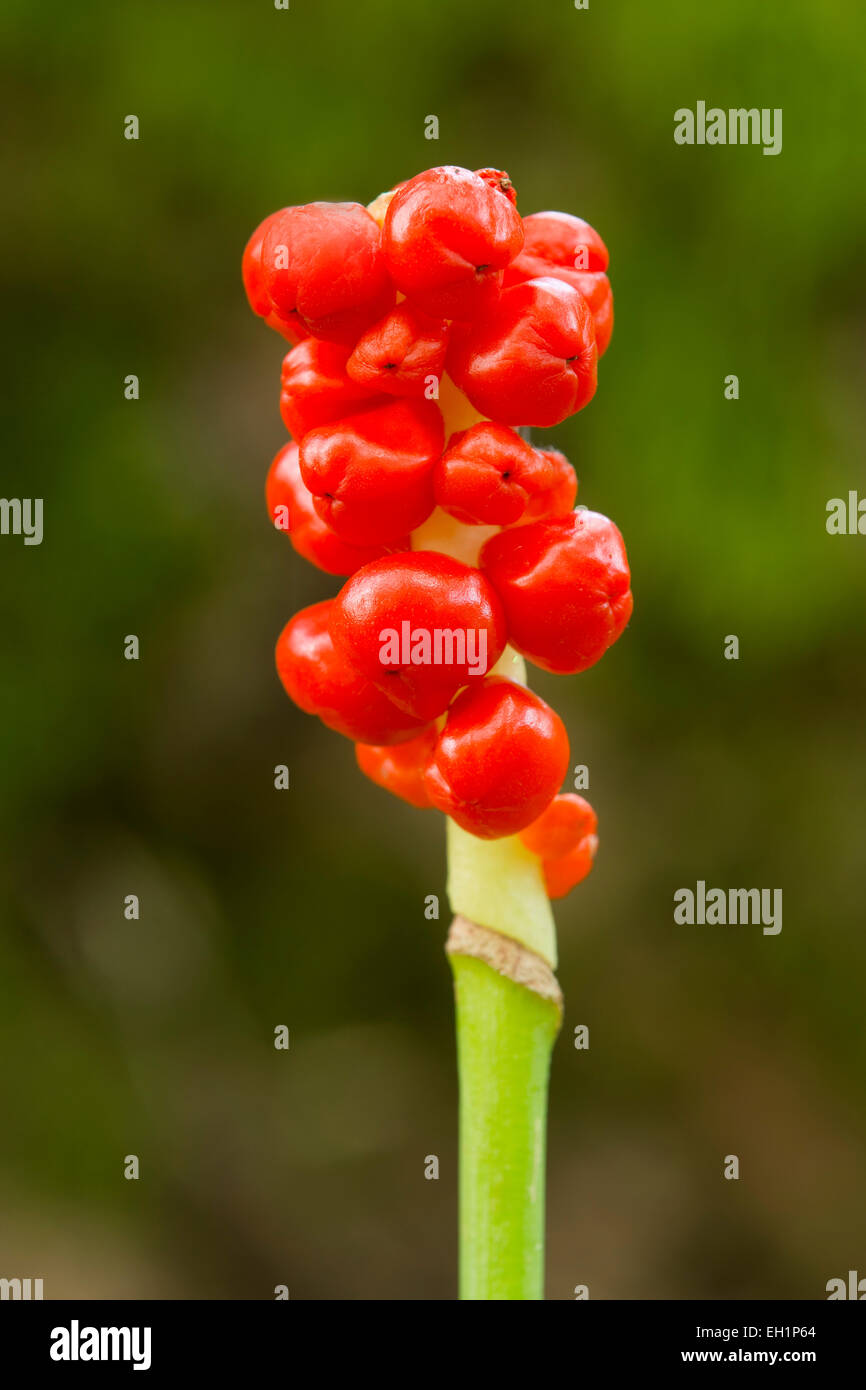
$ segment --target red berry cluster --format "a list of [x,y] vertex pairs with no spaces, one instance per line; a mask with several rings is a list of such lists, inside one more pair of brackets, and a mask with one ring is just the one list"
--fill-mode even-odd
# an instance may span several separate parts
[[282,365],[280,412],[292,438],[273,459],[266,486],[268,512],[303,557],[346,582],[335,598],[304,609],[289,622],[277,642],[277,672],[293,701],[356,743],[358,764],[369,778],[417,807],[435,806],[482,839],[518,834],[541,859],[550,896],[561,896],[589,872],[597,843],[595,814],[581,797],[557,794],[571,760],[567,735],[558,714],[528,688],[493,671],[507,645],[547,671],[572,674],[589,668],[620,635],[632,611],[629,570],[621,533],[605,516],[575,507],[577,480],[569,461],[557,450],[535,447],[514,428],[555,426],[590,402],[614,321],[607,248],[583,220],[555,211],[520,217],[513,184],[503,171],[433,168],[399,185],[370,205],[319,203],[279,210],[257,227],[243,254],[243,278],[251,308],[293,345]]

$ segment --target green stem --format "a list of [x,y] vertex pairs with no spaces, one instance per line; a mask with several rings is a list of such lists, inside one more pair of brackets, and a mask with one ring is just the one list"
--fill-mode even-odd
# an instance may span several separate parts
[[460,1298],[464,1300],[541,1300],[544,1295],[544,1211],[547,1092],[551,1051],[559,1025],[559,1010],[553,1002],[502,975],[486,963],[469,955],[451,954],[455,985],[460,1093]]

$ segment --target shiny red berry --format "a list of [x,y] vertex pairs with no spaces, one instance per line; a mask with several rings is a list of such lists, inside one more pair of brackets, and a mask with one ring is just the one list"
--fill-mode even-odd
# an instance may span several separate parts
[[590,803],[575,793],[561,793],[553,799],[538,818],[519,834],[522,843],[531,851],[544,859],[560,858],[569,853],[588,835],[595,835],[597,828],[597,816]]
[[344,345],[308,338],[287,354],[282,362],[280,408],[282,419],[294,439],[299,442],[309,430],[334,422],[372,405],[383,402],[385,398],[350,378],[345,369],[350,350]]
[[389,204],[382,231],[382,248],[389,273],[395,285],[421,310],[435,317],[470,320],[494,301],[505,268],[523,245],[522,220],[510,201],[476,174],[454,165],[426,170],[400,187]]
[[582,839],[568,854],[558,858],[542,860],[542,868],[548,898],[559,899],[565,896],[574,887],[586,878],[592,869],[599,839],[591,834]]
[[273,215],[264,234],[261,257],[264,286],[277,312],[287,319],[296,313],[312,336],[352,344],[360,334],[392,307],[395,297],[380,249],[380,231],[372,216],[360,204],[319,202],[285,209]]
[[575,793],[558,794],[537,820],[520,833],[520,839],[527,848],[540,857],[548,896],[552,898],[563,897],[590,873],[598,844],[596,815],[590,803]]
[[329,632],[329,620],[334,600],[327,600],[301,610],[285,627],[276,645],[276,666],[281,681],[291,699],[305,712],[316,715],[330,728],[354,741],[382,745],[401,742],[416,736],[422,724],[394,705],[377,688],[347,662],[342,654],[335,651]]
[[495,305],[473,324],[453,333],[448,355],[448,371],[479,413],[511,425],[554,426],[584,407],[595,393],[597,377],[597,353],[592,315],[583,295],[557,278],[545,277],[517,284],[503,291]]
[[432,469],[443,449],[444,431],[441,413],[433,401],[391,400],[385,404],[308,432],[300,445],[301,476],[314,497],[317,512],[341,538],[354,545],[389,545],[421,524],[434,508]]
[[451,436],[446,449],[434,470],[434,491],[437,504],[456,519],[465,523],[505,526],[513,524],[525,515],[532,499],[551,491],[558,482],[558,470],[544,452],[534,448],[510,427],[485,420]]
[[[360,338],[348,360],[346,369],[350,378],[368,390],[401,396],[437,398],[439,382],[443,374],[448,340],[448,325],[444,320],[430,318],[404,301]],[[436,389],[436,395],[430,395],[431,383]]]
[[348,544],[337,536],[316,512],[312,498],[301,477],[297,443],[289,442],[277,454],[270,467],[266,482],[266,505],[274,528],[287,533],[297,553],[321,570],[333,575],[348,577],[369,562],[391,552],[409,549],[409,536],[398,538],[391,547],[379,546],[356,547]]
[[521,254],[531,255],[559,268],[594,272],[607,271],[609,264],[608,249],[598,232],[585,220],[567,213],[555,211],[546,211],[525,216],[523,220],[525,239]]
[[507,639],[502,608],[491,585],[479,571],[441,553],[419,551],[391,557],[368,564],[349,579],[334,602],[330,628],[336,646],[353,665],[403,709],[427,721],[443,713],[461,686],[479,684],[500,657]]
[[438,739],[438,734],[435,724],[430,724],[421,734],[411,740],[396,746],[378,746],[356,743],[356,756],[359,767],[370,780],[413,806],[424,808],[431,806],[424,779],[425,773]]
[[596,512],[578,510],[568,516],[529,523],[495,535],[483,546],[480,563],[503,602],[511,645],[537,665],[552,672],[573,674],[592,666],[619,637],[631,615],[633,604],[628,563],[623,538],[613,522]]
[[499,677],[491,677],[477,688],[463,691],[453,703],[424,779],[431,802],[473,835],[489,839],[515,834],[535,820],[558,790],[569,765],[569,741],[561,719],[544,701],[523,686]]

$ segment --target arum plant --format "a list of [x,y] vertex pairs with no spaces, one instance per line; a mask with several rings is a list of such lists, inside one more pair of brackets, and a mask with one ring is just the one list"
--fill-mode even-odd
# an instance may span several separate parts
[[541,1299],[543,1294],[546,1117],[550,1056],[562,1015],[551,899],[564,896],[591,871],[597,845],[595,812],[583,798],[560,790],[571,762],[568,735],[557,713],[527,687],[526,661],[558,674],[575,674],[594,664],[623,631],[632,609],[628,564],[620,532],[605,516],[576,507],[577,480],[569,461],[556,449],[535,447],[518,431],[557,425],[590,402],[614,320],[606,249],[590,224],[562,212],[519,216],[513,182],[501,171],[446,167],[420,173],[368,205],[317,203],[274,212],[255,230],[243,254],[243,277],[251,308],[292,345],[283,362],[280,411],[291,436],[271,464],[266,487],[269,514],[304,559],[344,581],[336,594],[295,614],[277,640],[277,672],[294,703],[354,742],[358,766],[371,780],[415,807],[439,810],[447,816],[448,892],[454,916],[446,945],[455,985],[460,1096],[460,1296],[465,1299]]

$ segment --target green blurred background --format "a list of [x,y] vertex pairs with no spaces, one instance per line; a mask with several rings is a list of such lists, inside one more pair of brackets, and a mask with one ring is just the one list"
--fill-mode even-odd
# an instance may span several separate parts
[[[268,1297],[284,1282],[294,1298],[450,1299],[456,1292],[456,1093],[441,820],[396,803],[356,773],[351,746],[290,707],[272,671],[273,640],[293,610],[336,591],[266,523],[263,474],[285,435],[277,410],[281,342],[248,312],[239,279],[240,250],[254,225],[276,206],[322,198],[362,201],[432,163],[509,169],[524,212],[557,206],[593,221],[610,245],[618,324],[592,407],[550,436],[576,463],[583,502],[613,516],[627,537],[637,602],[630,630],[599,666],[579,677],[535,679],[567,720],[575,762],[588,764],[603,840],[594,875],[557,909],[567,1010],[551,1082],[548,1297],[568,1300],[579,1282],[596,1298],[823,1298],[827,1279],[866,1267],[864,1072],[864,538],[827,536],[824,507],[864,479],[864,18],[856,1],[699,4],[490,0],[293,0],[287,13],[258,2],[33,4],[4,5],[1,73],[7,102],[2,275],[9,314],[4,379],[11,405],[0,492],[46,499],[43,546],[2,537],[0,1050],[0,1276],[44,1277],[46,1297]],[[784,108],[784,152],[674,145],[673,111],[697,104]],[[710,885],[784,889],[784,931],[673,925],[673,892],[702,878]],[[274,791],[273,766],[290,764],[291,791]],[[125,894],[141,895],[141,921],[123,920]],[[125,634],[140,636],[141,661],[123,660]],[[443,897],[440,922],[423,918],[428,893]],[[140,375],[141,400],[123,400],[126,374]],[[740,636],[740,661],[722,659],[725,635]],[[123,1180],[127,1153],[140,1156],[141,1180]],[[440,1181],[424,1181],[425,1155],[440,1156]],[[575,1025],[590,1026],[590,1051],[573,1049]],[[291,1028],[290,1052],[273,1050],[278,1023]],[[122,138],[128,113],[140,117],[139,142]],[[741,1158],[738,1183],[721,1175],[729,1153]],[[740,376],[740,400],[724,400],[726,374]],[[423,139],[426,115],[439,116],[439,142]]]

